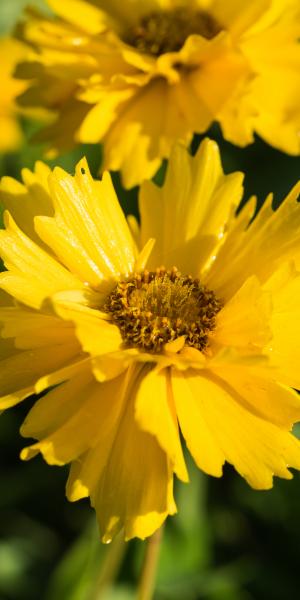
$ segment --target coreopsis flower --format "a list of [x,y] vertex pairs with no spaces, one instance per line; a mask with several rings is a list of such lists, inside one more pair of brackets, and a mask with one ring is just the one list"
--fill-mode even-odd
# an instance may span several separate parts
[[274,475],[288,479],[292,477],[289,467],[300,469],[300,443],[289,430],[300,417],[300,401],[293,388],[300,388],[299,355],[300,207],[297,201],[300,185],[296,186],[277,211],[272,211],[271,197],[253,221],[254,200],[235,216],[242,194],[242,173],[223,175],[217,144],[206,139],[193,159],[180,144],[173,150],[163,188],[146,181],[141,188],[139,203],[141,224],[122,213],[108,173],[99,181],[92,180],[85,159],[78,164],[74,178],[58,167],[52,172],[40,162],[34,172],[23,170],[23,184],[5,176],[1,185],[1,198],[5,208],[5,229],[0,234],[0,251],[7,270],[0,275],[3,296],[0,309],[1,333],[1,411],[35,393],[48,392],[34,404],[21,428],[22,435],[37,440],[22,451],[22,459],[28,459],[40,452],[49,464],[61,465],[71,463],[66,495],[72,501],[88,496],[96,510],[103,541],[108,541],[123,527],[125,538],[150,536],[176,508],[173,496],[173,474],[184,482],[189,480],[179,431],[199,468],[208,474],[220,478],[225,460],[255,489],[270,489]]
[[13,78],[13,72],[18,62],[25,59],[25,57],[28,53],[27,47],[16,40],[8,38],[0,38],[0,71],[1,83],[0,106],[0,153],[16,150],[21,144],[23,139],[22,131],[18,121],[18,114],[20,111],[17,106],[15,100],[17,96],[27,88],[27,83]]
[[215,119],[219,122],[226,139],[240,146],[252,143],[255,131],[272,145],[290,154],[299,154],[300,147],[300,13],[298,0],[259,0],[255,2],[211,0],[123,0],[47,0],[55,15],[54,19],[31,11],[19,34],[36,52],[36,56],[19,68],[18,75],[31,81],[31,86],[20,101],[25,105],[45,106],[58,112],[58,120],[41,133],[40,140],[49,140],[52,156],[79,142],[104,144],[104,169],[121,170],[125,186],[130,187],[154,175],[163,158],[168,158],[175,139],[188,145],[194,132],[203,133]]

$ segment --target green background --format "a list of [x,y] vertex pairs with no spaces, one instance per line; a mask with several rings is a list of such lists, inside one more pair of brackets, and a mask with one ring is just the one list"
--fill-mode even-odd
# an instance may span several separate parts
[[[162,548],[155,600],[281,600],[299,597],[300,513],[300,476],[296,472],[293,481],[276,480],[274,488],[267,492],[255,492],[229,467],[225,468],[224,476],[221,480],[205,477],[190,463],[191,484],[176,484],[176,498],[180,513],[167,522]],[[28,463],[21,463],[19,453],[24,443],[19,434],[19,427],[34,400],[29,399],[18,407],[3,414],[0,420],[1,453],[0,458],[0,600],[132,600],[144,549],[143,542],[135,541],[125,545],[124,557],[115,585],[104,593],[102,589],[103,570],[108,568],[111,546],[103,546],[99,541],[94,514],[86,501],[70,504],[65,500],[64,489],[68,469],[46,466],[40,457]],[[269,147],[260,140],[246,149],[238,149],[223,141],[216,126],[208,134],[219,142],[225,171],[241,170],[245,172],[245,200],[255,192],[261,205],[267,193],[273,190],[277,206],[300,177],[300,158],[289,157]],[[36,159],[42,158],[43,147],[30,145],[27,141],[19,152],[0,156],[0,175],[11,175],[18,178],[21,167],[32,168]],[[56,163],[73,173],[76,161],[85,153],[95,177],[100,163],[100,153],[97,147],[85,146],[60,158]],[[0,33],[4,34],[12,29],[25,4],[24,0],[0,0]],[[118,176],[113,177],[122,205],[127,213],[136,212],[137,190],[126,192],[122,189]],[[37,126],[23,119],[22,125],[28,140]],[[199,142],[197,138],[193,144],[195,150]],[[42,1],[30,3],[42,6]]]

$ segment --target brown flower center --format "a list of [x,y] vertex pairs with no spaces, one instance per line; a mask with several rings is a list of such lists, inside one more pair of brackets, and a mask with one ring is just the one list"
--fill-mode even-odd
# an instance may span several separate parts
[[187,7],[179,7],[172,10],[151,13],[142,17],[139,23],[130,28],[124,35],[124,41],[133,46],[142,52],[149,53],[156,56],[169,52],[175,52],[180,50],[188,36],[192,34],[198,34],[208,39],[212,39],[221,31],[222,27],[211,14],[202,10],[197,10]]
[[168,271],[163,267],[154,271],[146,271],[133,275],[125,281],[119,282],[107,299],[103,310],[110,314],[112,320],[119,328],[125,343],[130,347],[138,347],[150,352],[160,352],[166,343],[173,341],[179,337],[184,336],[186,345],[194,347],[199,350],[204,350],[208,344],[208,334],[215,328],[215,317],[222,305],[213,292],[201,284],[199,280],[188,276],[182,276],[175,267]]

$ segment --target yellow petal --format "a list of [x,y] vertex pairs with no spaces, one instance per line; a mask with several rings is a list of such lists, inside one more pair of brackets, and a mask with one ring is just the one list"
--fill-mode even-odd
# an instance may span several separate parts
[[[185,120],[179,107],[173,100],[174,91],[161,77],[150,82],[146,89],[139,89],[131,100],[123,107],[115,123],[104,138],[104,168],[122,171],[122,179],[125,187],[132,187],[147,179],[151,179],[159,168],[162,158],[167,157],[175,141],[179,139],[187,143],[191,136],[191,131],[187,130]],[[153,111],[153,106],[156,106],[156,111]]]
[[[204,52],[202,57],[202,51],[194,58],[192,54],[187,62],[198,66],[193,69],[187,69],[187,73],[183,79],[183,84],[187,90],[193,90],[196,99],[198,99],[199,107],[196,113],[197,120],[195,120],[193,129],[200,133],[204,132],[222,109],[225,105],[229,103],[232,93],[246,78],[251,73],[249,66],[242,53],[236,52],[232,44],[232,41],[228,33],[222,33],[208,42],[208,48]],[[203,122],[203,115],[205,115],[205,107],[209,108],[209,120]],[[194,38],[195,42],[199,42],[200,36],[190,36],[185,45]]]
[[135,259],[135,247],[124,215],[120,207],[109,176],[105,173],[101,182],[95,182],[91,177],[86,161],[84,160],[78,164],[74,178],[68,175],[61,169],[55,169],[53,175],[49,180],[55,207],[55,219],[36,219],[36,226],[40,235],[72,272],[77,273],[83,279],[93,285],[100,285],[103,279],[117,278],[121,275],[126,276],[132,271]]
[[46,0],[54,12],[68,22],[93,35],[98,34],[105,30],[108,26],[112,27],[113,25],[112,19],[109,19],[107,14],[98,7],[96,6],[81,0],[64,0],[63,3],[58,0]]
[[77,356],[79,351],[78,344],[73,341],[72,343],[40,347],[17,353],[1,361],[0,388],[1,399],[0,400],[0,409],[2,410],[14,405],[27,396],[34,393],[36,380],[42,376],[52,372],[72,362]]
[[266,290],[272,294],[273,309],[272,314],[271,324],[273,336],[266,348],[272,364],[276,369],[276,376],[280,381],[297,389],[300,387],[300,375],[299,371],[300,351],[300,311],[299,307],[300,285],[300,274],[291,263],[281,266],[265,284]]
[[72,378],[83,370],[84,371],[88,367],[91,371],[90,364],[91,360],[89,356],[87,356],[82,353],[78,353],[78,356],[68,365],[58,369],[52,373],[48,373],[39,378],[36,382],[34,388],[36,394],[39,394],[50,387],[55,386]]
[[106,11],[108,12],[125,24],[129,24],[134,23],[144,14],[148,14],[157,8],[158,4],[157,0],[144,0],[141,4],[140,0],[129,0],[123,4],[118,0],[110,0],[108,5],[106,0],[97,0],[97,4]]
[[68,496],[72,501],[89,494],[96,509],[102,540],[108,542],[123,527],[126,540],[136,536],[144,538],[152,534],[162,523],[168,514],[172,514],[176,510],[172,492],[172,476],[165,453],[161,450],[154,437],[140,430],[134,419],[134,402],[131,393],[131,384],[128,389],[128,378],[121,377],[102,386],[101,402],[98,409],[101,413],[101,427],[98,444],[78,461],[72,468],[68,484]]
[[210,369],[219,377],[223,380],[222,384],[226,388],[226,383],[239,395],[240,401],[246,409],[250,411],[254,414],[283,428],[290,430],[296,421],[300,421],[300,399],[297,393],[293,390],[273,380],[274,375],[279,376],[274,372],[270,363],[267,368],[262,368],[258,365],[242,365],[238,362],[229,364],[227,361],[224,365],[220,364],[217,366],[210,365]]
[[[183,147],[178,145],[173,151],[169,163],[166,180],[162,189],[151,183],[144,183],[140,191],[141,231],[141,242],[145,243],[150,237],[156,238],[156,243],[148,265],[155,267],[159,264],[164,264],[169,267],[175,265],[185,273],[198,274],[222,239],[227,221],[231,215],[233,207],[239,202],[242,194],[242,176],[238,173],[228,176],[223,175],[218,148],[215,142],[208,140],[203,141],[195,157],[191,157]],[[174,188],[176,192],[174,197]]]
[[[67,493],[69,500],[75,501],[84,496],[88,495],[94,491],[107,463],[115,435],[117,435],[118,427],[121,421],[123,412],[125,408],[124,403],[128,385],[130,380],[130,372],[107,383],[96,384],[99,394],[101,394],[101,402],[98,402],[97,413],[98,417],[98,421],[101,425],[98,432],[98,443],[93,442],[93,450],[85,455],[85,459],[77,463],[73,463],[70,476],[67,487]],[[79,489],[81,489],[82,496]]]
[[0,153],[10,152],[17,149],[21,146],[23,139],[23,133],[19,123],[16,116],[9,116],[11,115],[4,116],[0,115]]
[[[263,207],[247,229],[243,230],[243,225],[246,229],[251,217],[250,215],[247,223],[248,211],[246,206],[246,219],[242,213],[232,226],[212,265],[204,283],[209,286],[221,297],[228,300],[250,275],[255,274],[262,283],[286,260],[294,259],[296,266],[300,268],[300,254],[298,241],[300,229],[300,207],[297,201],[300,190],[300,183],[297,183],[276,211],[272,211],[272,195],[267,199]],[[230,265],[229,269],[224,269],[224,265]]]
[[186,377],[186,381],[197,401],[204,419],[216,443],[226,459],[248,482],[255,489],[268,489],[272,486],[273,474],[285,478],[291,478],[292,474],[288,471],[288,467],[300,468],[300,442],[286,431],[256,416],[244,408],[238,396],[230,386],[224,386],[221,381],[212,377],[199,374],[191,371]]
[[102,93],[102,99],[99,93],[98,95],[97,102],[87,114],[78,131],[78,138],[84,143],[99,143],[117,118],[119,109],[136,93],[134,88],[128,88],[130,89],[111,91]]
[[13,75],[17,63],[25,58],[28,52],[27,47],[15,39],[7,37],[1,37],[0,42],[1,81],[2,91],[0,101],[0,153],[10,152],[18,149],[21,145],[23,141],[23,133],[18,120],[18,111],[15,100],[20,93],[28,86],[27,82],[17,80]]
[[59,344],[67,344],[75,340],[74,330],[73,326],[54,316],[41,314],[25,308],[11,307],[4,308],[0,307],[0,321],[3,325],[1,332],[2,338],[15,338],[15,346],[19,349],[30,349]]
[[[253,121],[253,125],[258,133],[269,143],[285,152],[299,155],[300,143],[299,129],[300,125],[299,94],[300,88],[299,74],[300,64],[300,50],[298,42],[300,30],[299,21],[299,4],[291,2],[282,6],[280,2],[272,2],[269,13],[264,22],[264,26],[258,28],[255,36],[250,36],[243,41],[243,52],[250,62],[257,65],[256,78],[251,82],[250,93],[253,106],[258,107]],[[285,86],[280,85],[284,77]]]
[[135,405],[135,417],[141,429],[155,436],[161,447],[169,457],[174,469],[174,471],[181,480],[188,481],[188,476],[182,452],[176,416],[170,383],[170,373],[165,369],[158,372],[154,369],[144,376],[141,381],[137,390]]
[[232,32],[234,36],[238,37],[246,30],[252,27],[256,22],[264,13],[268,9],[271,4],[268,0],[254,0],[250,3],[242,3],[238,0],[232,0],[225,5],[221,0],[215,0],[213,7],[214,13],[220,20],[220,22],[226,24],[226,28]]
[[118,376],[126,370],[131,362],[135,362],[128,360],[125,352],[112,352],[99,356],[92,357],[91,362],[91,366],[95,379],[100,382],[109,381],[107,380],[113,379]]
[[172,476],[166,456],[162,451],[153,437],[141,431],[135,423],[133,413],[129,407],[109,457],[108,463],[96,492],[92,497],[96,510],[103,541],[109,541],[123,526],[125,539],[128,540],[136,536],[143,539],[153,534],[155,530],[159,528],[168,515],[173,513],[175,508],[172,491]]
[[271,311],[272,307],[270,294],[261,287],[257,278],[253,276],[246,280],[242,287],[235,294],[225,305],[218,314],[216,318],[216,328],[213,332],[212,337],[212,344],[230,346],[242,348],[248,352],[257,352],[258,348],[262,348],[272,336],[271,323]]
[[69,381],[48,393],[30,412],[21,430],[22,434],[27,437],[37,437],[41,441],[22,450],[21,457],[26,460],[41,452],[46,461],[50,464],[62,465],[74,460],[94,444],[100,433],[103,426],[102,419],[102,398],[100,386],[93,378],[90,369],[85,369]]
[[23,169],[22,174],[23,184],[10,177],[2,177],[0,187],[0,200],[3,205],[10,213],[17,224],[27,236],[36,242],[41,243],[34,229],[33,220],[36,215],[47,215],[49,216],[53,214],[53,207],[48,187],[47,180],[50,171],[49,167],[41,162],[36,162],[35,169],[32,173],[29,169]]
[[[40,440],[52,434],[68,423],[71,418],[78,413],[86,401],[88,396],[88,390],[93,378],[91,371],[87,363],[83,366],[79,363],[77,366],[73,364],[73,372],[70,381],[66,381],[46,394],[36,401],[26,417],[21,427],[21,434],[25,437],[30,437]],[[78,436],[82,428],[78,427]],[[65,444],[68,443],[66,434]]]
[[9,213],[5,213],[5,222],[6,230],[0,231],[0,252],[6,267],[8,271],[1,274],[0,279],[0,287],[20,301],[34,308],[39,308],[44,299],[57,291],[82,288],[82,283],[51,256],[33,242],[18,228]]
[[122,344],[122,339],[119,328],[107,320],[103,319],[101,311],[93,309],[86,308],[82,306],[77,307],[75,303],[69,302],[60,302],[53,299],[53,306],[58,315],[62,318],[68,321],[72,321],[75,325],[76,334],[84,351],[96,357],[119,350]]
[[172,386],[178,419],[182,433],[186,441],[188,447],[198,467],[208,474],[218,477],[222,476],[222,468],[225,461],[225,457],[218,443],[205,420],[201,404],[201,397],[193,393],[184,374],[176,370],[172,371]]

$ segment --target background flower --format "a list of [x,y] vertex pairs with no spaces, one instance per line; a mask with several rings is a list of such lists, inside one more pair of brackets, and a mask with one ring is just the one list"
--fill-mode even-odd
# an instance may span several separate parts
[[104,147],[104,169],[121,170],[125,186],[130,187],[155,174],[163,158],[168,157],[173,143],[178,139],[188,144],[194,132],[204,132],[214,120],[219,121],[225,138],[239,145],[251,144],[255,131],[273,145],[291,154],[299,154],[299,133],[300,47],[298,43],[300,28],[299,6],[297,1],[280,2],[276,0],[247,4],[243,2],[197,1],[190,3],[156,0],[115,2],[80,0],[48,0],[57,18],[46,17],[32,10],[18,32],[20,37],[36,49],[36,57],[19,68],[17,75],[31,80],[31,87],[19,101],[26,106],[43,106],[58,112],[57,122],[40,133],[39,140],[49,140],[52,155],[70,148],[75,142],[94,143],[102,142]]
[[23,60],[28,53],[27,47],[16,40],[8,38],[2,38],[0,41],[0,62],[1,84],[2,90],[0,100],[0,152],[5,152],[17,149],[22,144],[23,136],[18,120],[18,115],[20,111],[15,102],[16,97],[29,85],[23,81],[14,79],[13,76],[14,69],[19,61]]

